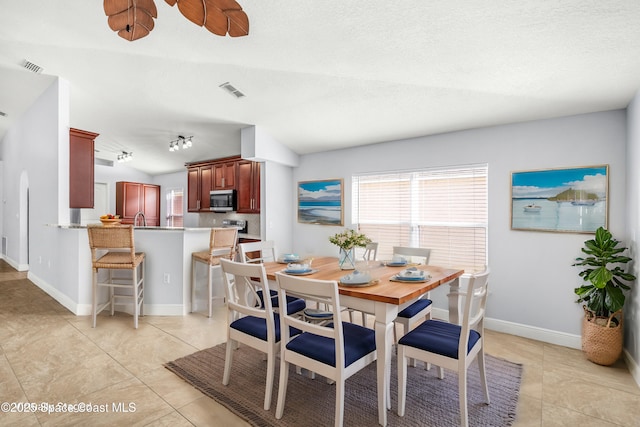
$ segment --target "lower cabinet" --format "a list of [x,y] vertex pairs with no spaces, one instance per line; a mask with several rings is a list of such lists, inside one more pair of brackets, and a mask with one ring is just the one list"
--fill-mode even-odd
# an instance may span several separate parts
[[[147,226],[160,226],[160,186],[156,185],[133,182],[125,182],[121,181],[116,183],[116,214],[120,216],[123,224],[132,224],[137,213],[142,212],[146,220]],[[141,220],[139,220],[138,225],[142,225]]]

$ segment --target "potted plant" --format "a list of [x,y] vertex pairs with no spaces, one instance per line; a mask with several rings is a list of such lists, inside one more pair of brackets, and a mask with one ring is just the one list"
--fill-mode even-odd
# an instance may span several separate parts
[[329,237],[329,241],[340,248],[339,264],[341,269],[346,270],[355,269],[355,258],[354,247],[364,247],[372,241],[367,236],[352,229],[345,229],[347,230]]
[[578,257],[573,265],[586,267],[578,274],[587,283],[573,290],[578,297],[576,303],[584,303],[585,316],[583,320],[582,343],[582,348],[589,360],[595,363],[603,365],[611,365],[618,359],[622,351],[623,339],[622,309],[625,302],[625,292],[631,288],[624,282],[632,282],[637,278],[632,274],[625,272],[622,266],[630,262],[631,258],[622,254],[628,248],[617,246],[621,243],[613,238],[612,234],[605,228],[601,227],[596,230],[595,238],[585,241],[582,251],[587,257]]

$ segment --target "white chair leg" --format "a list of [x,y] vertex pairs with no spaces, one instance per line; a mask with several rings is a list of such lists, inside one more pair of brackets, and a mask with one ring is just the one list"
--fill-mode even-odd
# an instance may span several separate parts
[[336,381],[336,391],[335,414],[335,427],[342,427],[343,425],[344,406],[345,390],[345,382],[343,378],[341,381]]
[[236,345],[236,341],[229,338],[227,341],[226,346],[225,364],[223,374],[223,380],[222,382],[225,386],[229,384],[233,355],[233,351]]
[[440,379],[444,379],[444,369],[442,367],[438,366],[438,378]]
[[459,383],[459,393],[460,407],[461,427],[468,427],[467,401],[467,371],[464,367],[458,371]]
[[286,396],[288,379],[289,367],[289,363],[285,362],[281,355],[281,362],[279,383],[277,404],[276,409],[276,419],[281,419],[283,415]]
[[400,345],[397,350],[398,388],[398,410],[397,412],[400,417],[404,416],[405,413],[406,397],[407,365],[406,366],[407,361],[404,355],[404,347]]
[[93,269],[92,278],[92,294],[93,292],[92,299],[92,327],[94,328],[96,327],[97,311],[97,276],[98,274],[96,269]]
[[134,329],[138,329],[138,316],[139,310],[138,299],[139,293],[138,295],[137,274],[137,270],[135,269],[133,270],[132,271],[132,277],[133,295],[134,309],[133,313],[134,319]]
[[194,312],[195,310],[194,309],[196,297],[196,262],[192,257],[192,262],[191,260],[192,265],[191,286],[191,305],[190,312]]
[[271,349],[267,357],[267,366],[266,385],[264,403],[264,409],[269,411],[271,403],[273,386],[274,381],[275,367],[275,363],[276,355],[274,349]]
[[478,365],[479,369],[481,384],[483,388],[485,399],[485,404],[490,404],[490,400],[487,381],[486,378],[485,362],[484,355],[484,350],[482,349],[477,356]]
[[212,267],[209,266],[208,271],[208,299],[207,303],[208,307],[208,317],[211,318],[212,316],[212,309],[213,287],[213,274]]

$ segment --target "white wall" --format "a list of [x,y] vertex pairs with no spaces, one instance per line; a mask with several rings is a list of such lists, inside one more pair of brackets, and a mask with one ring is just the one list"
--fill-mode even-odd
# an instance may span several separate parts
[[[638,241],[640,230],[640,170],[638,166],[640,162],[640,92],[638,92],[627,109],[627,124],[628,140],[627,163],[627,232],[625,239],[630,249],[630,256],[634,258],[633,267],[633,273],[640,278],[640,250]],[[634,361],[635,366],[634,375],[640,385],[640,286],[637,281],[625,303],[625,348],[630,358]]]
[[[588,235],[580,234],[516,231],[510,230],[510,179],[512,171],[563,167],[610,164],[609,227],[614,235],[625,236],[625,147],[626,139],[625,110],[613,111],[464,131],[302,156],[300,166],[293,172],[293,187],[297,181],[337,178],[343,178],[345,186],[345,226],[351,226],[351,175],[358,172],[384,171],[435,166],[485,163],[489,164],[489,262],[491,269],[491,294],[488,304],[488,317],[495,319],[507,330],[512,323],[527,328],[532,336],[543,336],[548,330],[560,335],[567,334],[573,344],[580,333],[581,309],[576,303],[573,290],[580,282],[577,268],[571,266]],[[294,248],[295,252],[337,256],[337,248],[327,238],[342,228],[294,223]],[[445,288],[435,291],[435,307],[446,309]]]
[[291,167],[271,161],[261,163],[261,218],[262,222],[261,227],[263,240],[274,240],[278,254],[290,252],[293,248],[292,225],[295,221],[294,212],[290,207],[295,205],[295,187],[292,192],[293,172]]

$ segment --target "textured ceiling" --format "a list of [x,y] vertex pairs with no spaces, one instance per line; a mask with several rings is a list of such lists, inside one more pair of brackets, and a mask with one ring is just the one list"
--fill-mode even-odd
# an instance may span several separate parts
[[[57,75],[71,83],[71,126],[99,133],[97,156],[114,160],[120,150],[135,152],[131,166],[152,174],[181,170],[185,162],[239,154],[240,128],[257,124],[278,141],[301,154],[450,131],[627,107],[640,85],[640,1],[610,1],[574,0],[562,1],[389,1],[238,0],[250,18],[250,35],[239,38],[219,37],[192,23],[162,0],[155,0],[158,12],[154,30],[143,39],[128,43],[109,29],[101,1],[73,0],[0,0],[0,110],[9,115],[0,119],[0,137]],[[193,149],[169,153],[168,144],[179,135],[193,136]],[[237,100],[218,86],[228,81],[247,95]],[[25,59],[43,67],[43,74],[34,74],[21,68]]]

